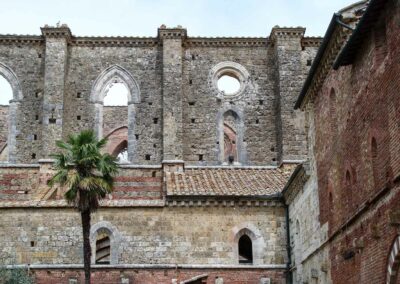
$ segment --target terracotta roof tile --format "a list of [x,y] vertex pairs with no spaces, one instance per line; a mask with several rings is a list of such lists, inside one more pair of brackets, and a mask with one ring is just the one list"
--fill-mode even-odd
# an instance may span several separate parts
[[275,194],[281,192],[294,169],[297,166],[293,164],[288,164],[277,168],[240,168],[232,167],[210,168],[205,167],[188,168],[183,172],[173,172],[167,173],[167,195],[172,196],[258,196]]

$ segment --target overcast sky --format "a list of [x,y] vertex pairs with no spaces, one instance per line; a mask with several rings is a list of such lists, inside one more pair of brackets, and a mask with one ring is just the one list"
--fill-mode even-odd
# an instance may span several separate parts
[[[40,34],[40,28],[46,24],[54,25],[58,22],[65,23],[70,27],[73,34],[77,36],[156,36],[157,29],[161,24],[165,24],[169,27],[180,25],[188,29],[188,36],[259,36],[264,37],[268,36],[272,27],[276,25],[283,26],[302,26],[307,28],[306,35],[311,36],[323,36],[325,32],[333,13],[350,4],[356,2],[355,0],[62,0],[1,0],[0,17],[0,34]],[[0,77],[0,105],[4,100],[6,92]]]

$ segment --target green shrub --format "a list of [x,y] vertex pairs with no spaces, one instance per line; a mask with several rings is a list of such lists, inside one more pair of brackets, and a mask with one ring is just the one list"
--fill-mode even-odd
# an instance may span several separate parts
[[33,279],[29,274],[27,269],[21,268],[16,268],[10,269],[0,268],[0,284],[34,284],[34,280]]

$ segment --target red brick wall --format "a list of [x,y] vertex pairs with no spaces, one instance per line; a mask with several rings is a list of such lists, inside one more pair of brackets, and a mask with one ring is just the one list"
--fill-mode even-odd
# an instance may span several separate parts
[[[99,270],[95,269],[92,273],[92,283],[101,284],[113,284],[120,283],[121,276],[130,279],[129,283],[146,284],[170,284],[173,279],[177,279],[179,283],[190,278],[204,274],[209,274],[205,283],[210,284],[214,284],[217,277],[223,277],[224,283],[231,284],[259,284],[262,277],[266,277],[271,278],[271,283],[283,283],[285,276],[284,271],[280,270],[250,269],[220,269],[216,270],[200,269],[119,269],[109,270],[105,269]],[[78,279],[78,283],[84,283],[84,278],[83,271],[74,270],[39,270],[33,271],[38,284],[59,284],[68,283],[68,278],[73,278]]]
[[[377,36],[372,32],[363,44],[353,65],[341,68],[336,72],[330,71],[315,101],[316,141],[316,158],[318,173],[319,196],[321,209],[320,220],[322,224],[329,222],[329,231],[332,241],[331,247],[332,277],[334,283],[384,283],[386,263],[390,248],[396,234],[396,229],[389,224],[389,213],[398,208],[400,186],[397,178],[400,174],[400,52],[398,48],[400,44],[400,8],[392,1],[388,1],[384,12],[386,24],[386,47],[382,45],[382,29],[378,28],[380,40],[377,45]],[[364,249],[354,250],[355,242],[364,235]],[[373,137],[377,141],[376,157],[374,157],[372,142]],[[330,98],[332,87],[335,91],[336,98],[334,103]],[[346,251],[348,256],[355,251],[355,256],[344,261]],[[332,132],[332,123],[337,123],[338,129]],[[332,194],[333,201],[330,206],[329,193]],[[373,236],[379,231],[381,236]],[[333,109],[332,102],[336,105]]]
[[0,170],[0,201],[19,200],[28,200],[32,198],[31,194],[33,194],[37,189],[39,185],[39,167],[24,168],[2,167]]

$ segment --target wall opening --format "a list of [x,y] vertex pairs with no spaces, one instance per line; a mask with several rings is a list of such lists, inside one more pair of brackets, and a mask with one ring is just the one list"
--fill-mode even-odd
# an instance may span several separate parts
[[8,162],[8,149],[7,144],[10,130],[9,123],[10,118],[9,113],[9,108],[10,102],[13,98],[13,91],[11,86],[9,82],[4,77],[0,75],[0,162]]
[[239,263],[242,264],[252,264],[253,262],[253,253],[252,242],[249,236],[245,234],[244,235],[240,237],[238,244],[239,259]]
[[95,263],[98,264],[110,264],[110,257],[111,253],[110,238],[109,234],[105,231],[102,231],[98,233],[96,241],[96,250]]
[[231,95],[237,93],[240,89],[240,85],[241,87],[239,80],[234,76],[230,74],[223,74],[218,80],[217,84],[219,91],[225,92],[223,93],[226,95]]
[[239,118],[236,112],[230,110],[225,113],[223,117],[224,118],[223,125],[223,131],[224,139],[223,144],[224,148],[223,155],[223,162],[227,164],[234,164],[235,162],[239,162],[237,143],[237,138],[238,139],[237,135],[238,123]]
[[127,150],[128,144],[126,140],[123,140],[116,148],[113,153],[112,155],[117,158],[117,162],[121,163],[125,163],[129,162],[128,157],[128,148]]
[[90,229],[91,258],[91,264],[111,264],[113,265],[118,264],[119,258],[119,249],[121,241],[121,236],[118,231],[117,228],[110,223],[106,221],[101,221],[97,223],[92,225]]
[[12,88],[10,84],[4,77],[0,75],[0,105],[3,106],[8,106],[11,99],[12,100],[13,98],[13,93]]
[[128,90],[125,84],[121,82],[118,81],[120,80],[114,80],[116,81],[110,83],[106,90],[106,92],[104,98],[104,106],[127,106],[128,104]]
[[91,101],[94,105],[95,119],[95,130],[97,137],[102,138],[104,133],[110,133],[115,129],[122,127],[127,127],[127,149],[129,162],[133,162],[135,159],[136,140],[134,135],[136,106],[134,105],[140,102],[140,91],[137,83],[129,72],[121,66],[113,65],[105,70],[99,75],[94,84],[91,91]]

